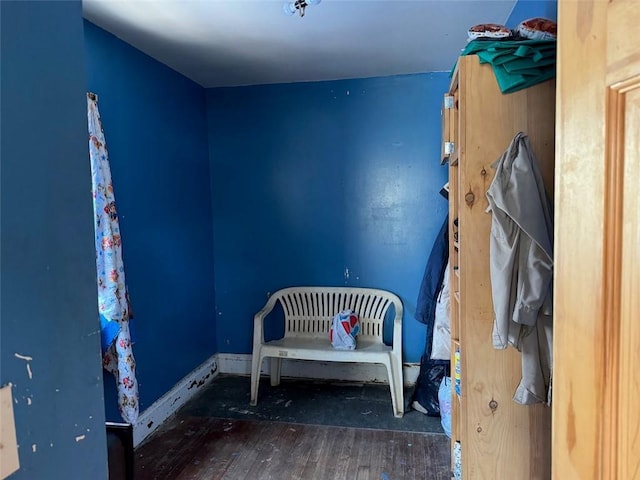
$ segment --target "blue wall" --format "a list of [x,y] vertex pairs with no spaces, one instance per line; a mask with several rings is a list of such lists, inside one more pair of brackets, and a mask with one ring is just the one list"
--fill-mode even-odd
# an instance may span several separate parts
[[210,152],[212,169],[218,351],[234,353],[251,353],[253,315],[262,307],[269,293],[286,286],[302,284],[368,286],[388,289],[400,295],[405,306],[404,333],[405,361],[418,362],[424,346],[424,327],[413,318],[420,281],[434,238],[446,214],[447,202],[437,193],[446,180],[446,169],[440,166],[441,100],[450,80],[444,73],[353,80],[213,89],[207,90]]
[[[1,136],[1,262],[2,270],[0,324],[0,384],[13,383],[14,409],[21,468],[11,479],[107,479],[107,469],[102,378],[96,296],[95,261],[90,185],[91,179],[88,157],[83,38],[80,1],[24,2],[0,2],[1,22]],[[29,362],[15,355],[31,357]]]
[[557,1],[553,0],[519,0],[515,5],[509,17],[505,23],[506,26],[513,29],[517,27],[520,22],[527,19],[535,17],[542,17],[557,21]]
[[[216,352],[210,177],[208,153],[204,89],[196,84],[89,22],[85,22],[88,88],[99,95],[99,106],[108,147],[123,239],[123,254],[134,315],[133,323],[137,341],[134,346],[140,391],[141,411],[147,407],[207,358]],[[107,418],[118,419],[113,378],[105,375]]]

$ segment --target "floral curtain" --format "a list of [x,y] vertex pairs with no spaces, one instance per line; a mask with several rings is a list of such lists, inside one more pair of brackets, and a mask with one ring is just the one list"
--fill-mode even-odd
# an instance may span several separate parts
[[131,310],[125,280],[121,238],[106,144],[97,102],[97,95],[87,92],[89,138],[95,230],[95,239],[99,312],[100,316],[103,362],[103,367],[115,376],[118,388],[119,409],[123,419],[130,424],[135,424],[139,413],[138,392],[130,329]]

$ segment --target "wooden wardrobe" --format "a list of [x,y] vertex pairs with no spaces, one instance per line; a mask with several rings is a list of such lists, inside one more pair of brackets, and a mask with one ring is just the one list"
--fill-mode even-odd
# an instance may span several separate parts
[[452,380],[452,462],[455,442],[460,442],[463,479],[526,480],[551,478],[551,408],[545,405],[523,406],[514,402],[512,398],[521,378],[521,354],[513,348],[495,350],[492,344],[493,314],[489,268],[489,250],[491,215],[485,211],[488,205],[486,193],[494,174],[492,165],[507,148],[515,135],[521,131],[528,135],[532,149],[539,161],[549,199],[553,200],[555,105],[555,81],[551,80],[511,94],[501,94],[491,66],[481,64],[475,55],[460,57],[443,105],[443,154],[449,163],[451,329],[452,379],[458,350],[460,361],[460,395],[456,394]]

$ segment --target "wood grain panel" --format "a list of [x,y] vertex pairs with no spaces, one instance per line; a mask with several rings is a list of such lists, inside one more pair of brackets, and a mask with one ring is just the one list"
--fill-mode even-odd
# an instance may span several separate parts
[[457,68],[453,80],[455,87],[446,95],[454,98],[453,107],[449,112],[450,121],[447,126],[447,130],[443,132],[444,138],[453,140],[456,144],[456,161],[449,160],[449,218],[450,226],[449,237],[450,313],[450,330],[452,343],[450,351],[451,379],[451,401],[452,405],[451,424],[452,439],[450,448],[452,463],[451,467],[453,471],[453,454],[455,442],[460,441],[462,436],[460,416],[461,400],[455,392],[454,383],[455,353],[460,344],[460,316],[459,293],[460,287],[459,264],[459,254],[457,238],[455,234],[457,227],[451,226],[458,219],[459,203],[459,192],[458,181],[460,141],[458,137],[459,121],[457,79],[458,72]]
[[553,445],[553,478],[560,480],[587,480],[600,478],[601,462],[599,451],[602,434],[600,412],[604,403],[603,389],[605,369],[604,326],[603,267],[605,167],[605,141],[604,118],[606,94],[604,86],[605,64],[606,2],[559,2],[557,101],[556,109],[557,141],[555,232],[554,325]]
[[554,121],[555,83],[551,81],[512,94],[502,95],[490,65],[480,65],[476,56],[460,57],[458,64],[460,161],[457,168],[459,197],[460,335],[462,374],[462,402],[460,408],[460,430],[462,441],[463,474],[465,479],[548,479],[551,475],[550,448],[550,409],[544,405],[522,406],[512,400],[522,375],[521,356],[515,349],[497,350],[492,346],[493,310],[489,269],[489,247],[491,216],[485,212],[488,205],[486,194],[494,174],[492,165],[506,149],[515,135],[521,131],[527,134],[539,162],[549,196],[553,197],[554,159]]
[[639,204],[640,164],[640,55],[638,50],[640,11],[633,0],[612,0],[608,2],[586,0],[579,2],[561,2],[559,11],[558,132],[557,152],[559,161],[557,171],[555,317],[564,319],[555,323],[554,336],[555,378],[553,402],[553,475],[557,479],[603,480],[640,478],[640,377],[635,368],[640,360],[640,303],[640,208]]
[[638,15],[638,0],[610,0],[605,16],[601,17],[600,21],[606,21],[606,54],[607,66],[606,84],[611,85],[632,78],[640,73],[640,30],[637,23]]

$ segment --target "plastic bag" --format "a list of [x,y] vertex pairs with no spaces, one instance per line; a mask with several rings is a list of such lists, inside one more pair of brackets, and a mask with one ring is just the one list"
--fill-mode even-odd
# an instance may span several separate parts
[[453,470],[454,478],[457,480],[462,480],[462,463],[461,454],[462,456],[461,446],[460,442],[455,442],[453,448],[454,465]]
[[330,329],[330,340],[333,347],[337,349],[348,350],[354,350],[356,347],[356,338],[360,329],[359,319],[357,315],[350,310],[343,310],[334,316],[332,320],[332,325]]
[[449,264],[447,264],[444,275],[441,289],[436,303],[431,355],[431,359],[449,360],[451,355],[450,312],[450,300],[449,277]]
[[468,30],[468,41],[475,40],[479,38],[500,39],[508,38],[512,36],[511,30],[504,25],[500,24],[478,24],[470,27]]
[[413,397],[412,407],[428,416],[432,416],[436,417],[440,415],[440,410],[438,398],[438,392],[441,381],[449,369],[449,365],[441,362],[428,359],[423,355],[421,363],[420,370]]
[[451,378],[446,376],[441,381],[438,393],[438,398],[440,410],[441,424],[446,435],[451,438],[452,405]]
[[517,27],[517,31],[522,37],[533,40],[551,41],[557,39],[557,23],[552,20],[540,17],[536,17],[521,22]]

